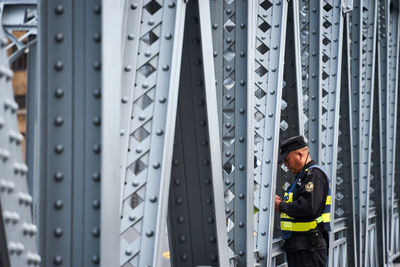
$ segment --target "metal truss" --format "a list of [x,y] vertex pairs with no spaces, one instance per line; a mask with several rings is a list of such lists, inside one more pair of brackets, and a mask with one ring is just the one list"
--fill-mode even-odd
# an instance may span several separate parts
[[[7,0],[1,2],[0,9],[1,23],[9,41],[7,45],[8,56],[10,65],[13,62],[24,53],[27,53],[32,45],[36,43],[38,18],[37,11],[37,0],[24,0],[20,1],[16,0]],[[20,37],[16,37],[13,33],[15,31],[19,31],[24,33]]]
[[248,211],[246,198],[247,194],[246,189],[253,186],[246,178],[248,169],[246,165],[247,157],[247,148],[245,140],[247,136],[247,93],[246,89],[247,83],[247,36],[248,32],[247,21],[247,4],[242,1],[210,1],[211,19],[213,38],[213,51],[218,104],[222,151],[222,163],[224,186],[224,193],[228,238],[229,254],[230,262],[236,266],[251,265],[253,254],[248,248],[247,240],[253,233],[250,220],[253,215]]
[[165,1],[149,0],[132,4],[125,0],[123,28],[123,63],[121,102],[121,168],[121,243],[120,266],[145,266],[150,265],[159,266],[163,262],[161,243],[163,236],[163,231],[167,226],[166,222],[168,193],[171,169],[174,128],[166,125],[175,125],[175,116],[170,115],[176,113],[177,103],[181,52],[183,33],[183,22],[185,11],[185,7],[182,2],[172,3]]
[[[30,1],[1,2],[2,22],[11,42],[1,39],[2,64],[6,67],[6,48],[11,63],[29,46],[27,160],[30,172],[21,162],[19,146],[22,137],[15,131],[15,103],[11,98],[10,71],[4,66],[0,80],[6,89],[0,95],[5,107],[0,112],[0,153],[7,176],[0,178],[0,246],[1,264],[7,266],[39,265],[41,258],[44,266],[255,266],[282,266],[286,265],[280,236],[279,221],[274,211],[274,193],[281,195],[291,176],[286,168],[276,164],[280,140],[301,133],[308,141],[312,158],[322,165],[330,179],[332,196],[329,266],[391,266],[400,253],[399,218],[400,152],[398,95],[399,51],[399,4],[392,0],[343,1],[337,0],[309,1],[261,0],[253,1],[231,0],[173,0],[87,1],[41,1],[37,12],[35,3]],[[36,229],[32,222],[37,223],[40,258],[36,253],[35,240]],[[10,33],[15,30],[27,31],[20,41]],[[27,193],[26,174],[33,193],[33,198]],[[39,23],[39,43],[34,41]],[[30,214],[33,201],[33,222]]]
[[27,178],[27,165],[23,163],[21,144],[24,138],[18,131],[17,117],[16,112],[18,108],[18,104],[14,101],[11,80],[13,74],[8,65],[7,48],[7,40],[5,32],[1,29],[0,32],[0,86],[1,90],[0,97],[1,106],[0,115],[1,170],[0,189],[0,225],[1,247],[0,265],[5,267],[12,266],[39,266],[41,262],[41,258],[37,253],[37,246],[36,246],[38,231],[37,227],[32,222],[32,207],[33,201],[32,196],[28,193]]
[[256,260],[259,264],[270,266],[274,260],[273,247],[274,196],[276,179],[279,167],[273,163],[277,161],[279,138],[282,90],[283,86],[283,62],[284,54],[287,11],[287,1],[260,1],[252,2],[248,16],[250,20],[249,25],[249,62],[248,82],[251,86],[251,111],[253,115],[254,135],[249,143],[254,145],[254,205],[255,209],[254,220],[254,227]]

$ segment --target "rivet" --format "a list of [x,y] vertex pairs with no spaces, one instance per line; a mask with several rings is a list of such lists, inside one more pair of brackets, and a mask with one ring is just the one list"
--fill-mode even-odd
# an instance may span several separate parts
[[64,121],[62,117],[61,116],[57,116],[59,117],[56,117],[55,121],[55,125],[57,126],[61,126],[62,125]]
[[99,126],[101,124],[101,120],[100,117],[96,116],[95,118],[94,116],[93,123],[94,125]]
[[98,200],[94,200],[92,203],[92,207],[95,209],[99,209],[100,207],[100,201]]
[[64,147],[60,144],[59,144],[55,146],[55,151],[57,154],[61,154],[64,150]]
[[167,65],[163,65],[162,69],[165,71],[168,71],[169,70],[169,66]]
[[165,39],[170,40],[172,39],[172,34],[170,33],[165,35]]
[[55,41],[58,43],[60,43],[64,41],[64,35],[61,33],[57,33],[55,36]]
[[244,57],[245,56],[245,52],[243,51],[240,52],[240,57]]
[[128,219],[133,222],[134,221],[136,220],[136,217],[132,215],[129,215]]
[[213,262],[217,261],[217,256],[214,254],[212,254],[211,253],[210,258]]
[[93,9],[93,12],[96,14],[100,14],[101,12],[101,7],[99,5],[95,5]]
[[54,178],[56,182],[59,182],[63,180],[64,176],[62,172],[59,171],[55,173]]
[[242,193],[240,193],[239,196],[240,199],[243,199],[244,198],[244,194]]
[[180,258],[182,262],[183,261],[187,261],[188,259],[188,257],[186,253],[183,253]]
[[157,200],[157,196],[153,196],[150,198],[150,202],[155,203]]
[[182,243],[186,241],[186,237],[183,235],[179,237],[180,242]]
[[165,97],[161,97],[159,100],[160,103],[165,103],[166,102],[166,98]]
[[101,90],[99,89],[95,89],[93,92],[94,97],[99,98],[101,97]]
[[93,181],[97,182],[100,181],[100,174],[98,172],[94,172],[96,173],[93,173],[92,177]]
[[132,3],[131,5],[131,9],[134,10],[138,7],[138,4],[136,3]]
[[243,136],[239,138],[239,141],[242,142],[245,140]]
[[100,261],[100,257],[97,255],[93,255],[91,259],[92,263],[94,264],[98,264]]
[[177,199],[176,197],[176,203],[180,205],[180,204],[184,203],[183,202],[182,198],[178,197]]
[[62,261],[62,256],[58,255],[57,256],[53,258],[53,260],[54,264],[59,265],[61,265]]
[[125,254],[128,256],[131,256],[133,253],[133,251],[129,249],[127,250],[125,250]]
[[153,168],[156,169],[158,169],[160,167],[160,163],[157,162],[153,164]]
[[61,61],[57,61],[54,66],[55,70],[60,71],[63,69],[64,65],[65,64]]
[[174,2],[170,2],[168,5],[169,8],[174,8],[175,7],[175,3]]
[[99,33],[95,33],[93,36],[93,40],[96,42],[100,42],[101,40],[101,35]]
[[134,39],[134,35],[131,33],[132,34],[128,34],[127,39],[131,41],[132,40]]
[[62,5],[57,5],[55,9],[55,13],[59,15],[63,14],[65,9],[64,8]]
[[131,65],[128,65],[124,67],[124,71],[126,72],[130,72],[132,69]]
[[213,29],[217,29],[218,28],[218,24],[214,23],[212,26]]
[[93,68],[96,70],[100,70],[101,68],[101,63],[99,61],[95,61],[94,63],[93,61]]
[[156,132],[157,136],[160,136],[164,133],[162,129],[158,129]]
[[155,21],[152,19],[151,18],[148,22],[148,25],[152,26],[153,24],[154,26]]
[[54,236],[57,237],[61,237],[63,233],[62,229],[59,227],[57,227],[54,231]]
[[244,29],[245,27],[245,23],[241,23],[240,26],[240,28]]
[[93,228],[92,229],[91,234],[93,235],[91,236],[98,237],[100,236],[100,232],[99,228],[95,228],[97,227]]
[[150,231],[147,231],[146,234],[147,237],[151,237],[155,234],[154,233],[151,229]]
[[214,236],[210,236],[209,239],[210,244],[211,243],[215,243],[216,239]]
[[63,204],[62,200],[59,199],[55,201],[54,206],[55,209],[62,209],[63,208]]
[[183,216],[179,216],[177,220],[178,222],[178,223],[182,224],[184,221],[184,217]]
[[95,144],[93,147],[93,152],[97,154],[99,154],[101,151],[101,146],[99,144]]

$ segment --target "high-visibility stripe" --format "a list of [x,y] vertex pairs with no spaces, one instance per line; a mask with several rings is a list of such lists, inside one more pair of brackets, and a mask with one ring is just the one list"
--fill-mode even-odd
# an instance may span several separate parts
[[320,216],[322,217],[322,221],[325,223],[330,223],[331,219],[331,213],[324,213]]
[[331,197],[329,194],[326,199],[325,205],[331,205]]
[[281,212],[281,214],[280,218],[283,219],[294,219],[294,218],[289,216],[285,213]]
[[282,221],[281,224],[281,230],[287,231],[298,232],[305,232],[316,228],[317,227],[317,223],[316,221],[308,222],[298,222]]

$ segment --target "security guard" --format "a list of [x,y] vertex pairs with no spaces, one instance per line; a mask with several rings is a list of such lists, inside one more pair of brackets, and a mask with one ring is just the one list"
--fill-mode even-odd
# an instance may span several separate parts
[[330,231],[330,206],[331,202],[330,187],[327,175],[315,161],[311,160],[307,144],[302,136],[294,136],[280,143],[279,164],[283,161],[285,165],[292,173],[296,174],[294,183],[289,187],[284,196],[283,201],[279,196],[275,195],[275,210],[281,213],[281,225],[282,237],[285,241],[282,249],[286,252],[288,267],[299,266],[325,267],[327,263],[329,239],[328,231]]

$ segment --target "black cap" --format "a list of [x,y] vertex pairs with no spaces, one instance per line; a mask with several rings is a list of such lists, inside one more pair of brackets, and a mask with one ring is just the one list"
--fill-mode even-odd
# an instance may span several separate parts
[[279,147],[280,147],[278,159],[278,164],[281,164],[282,162],[288,154],[292,151],[294,151],[303,148],[307,146],[306,142],[304,140],[303,136],[299,135],[300,136],[294,136],[289,138],[282,141],[281,142]]

